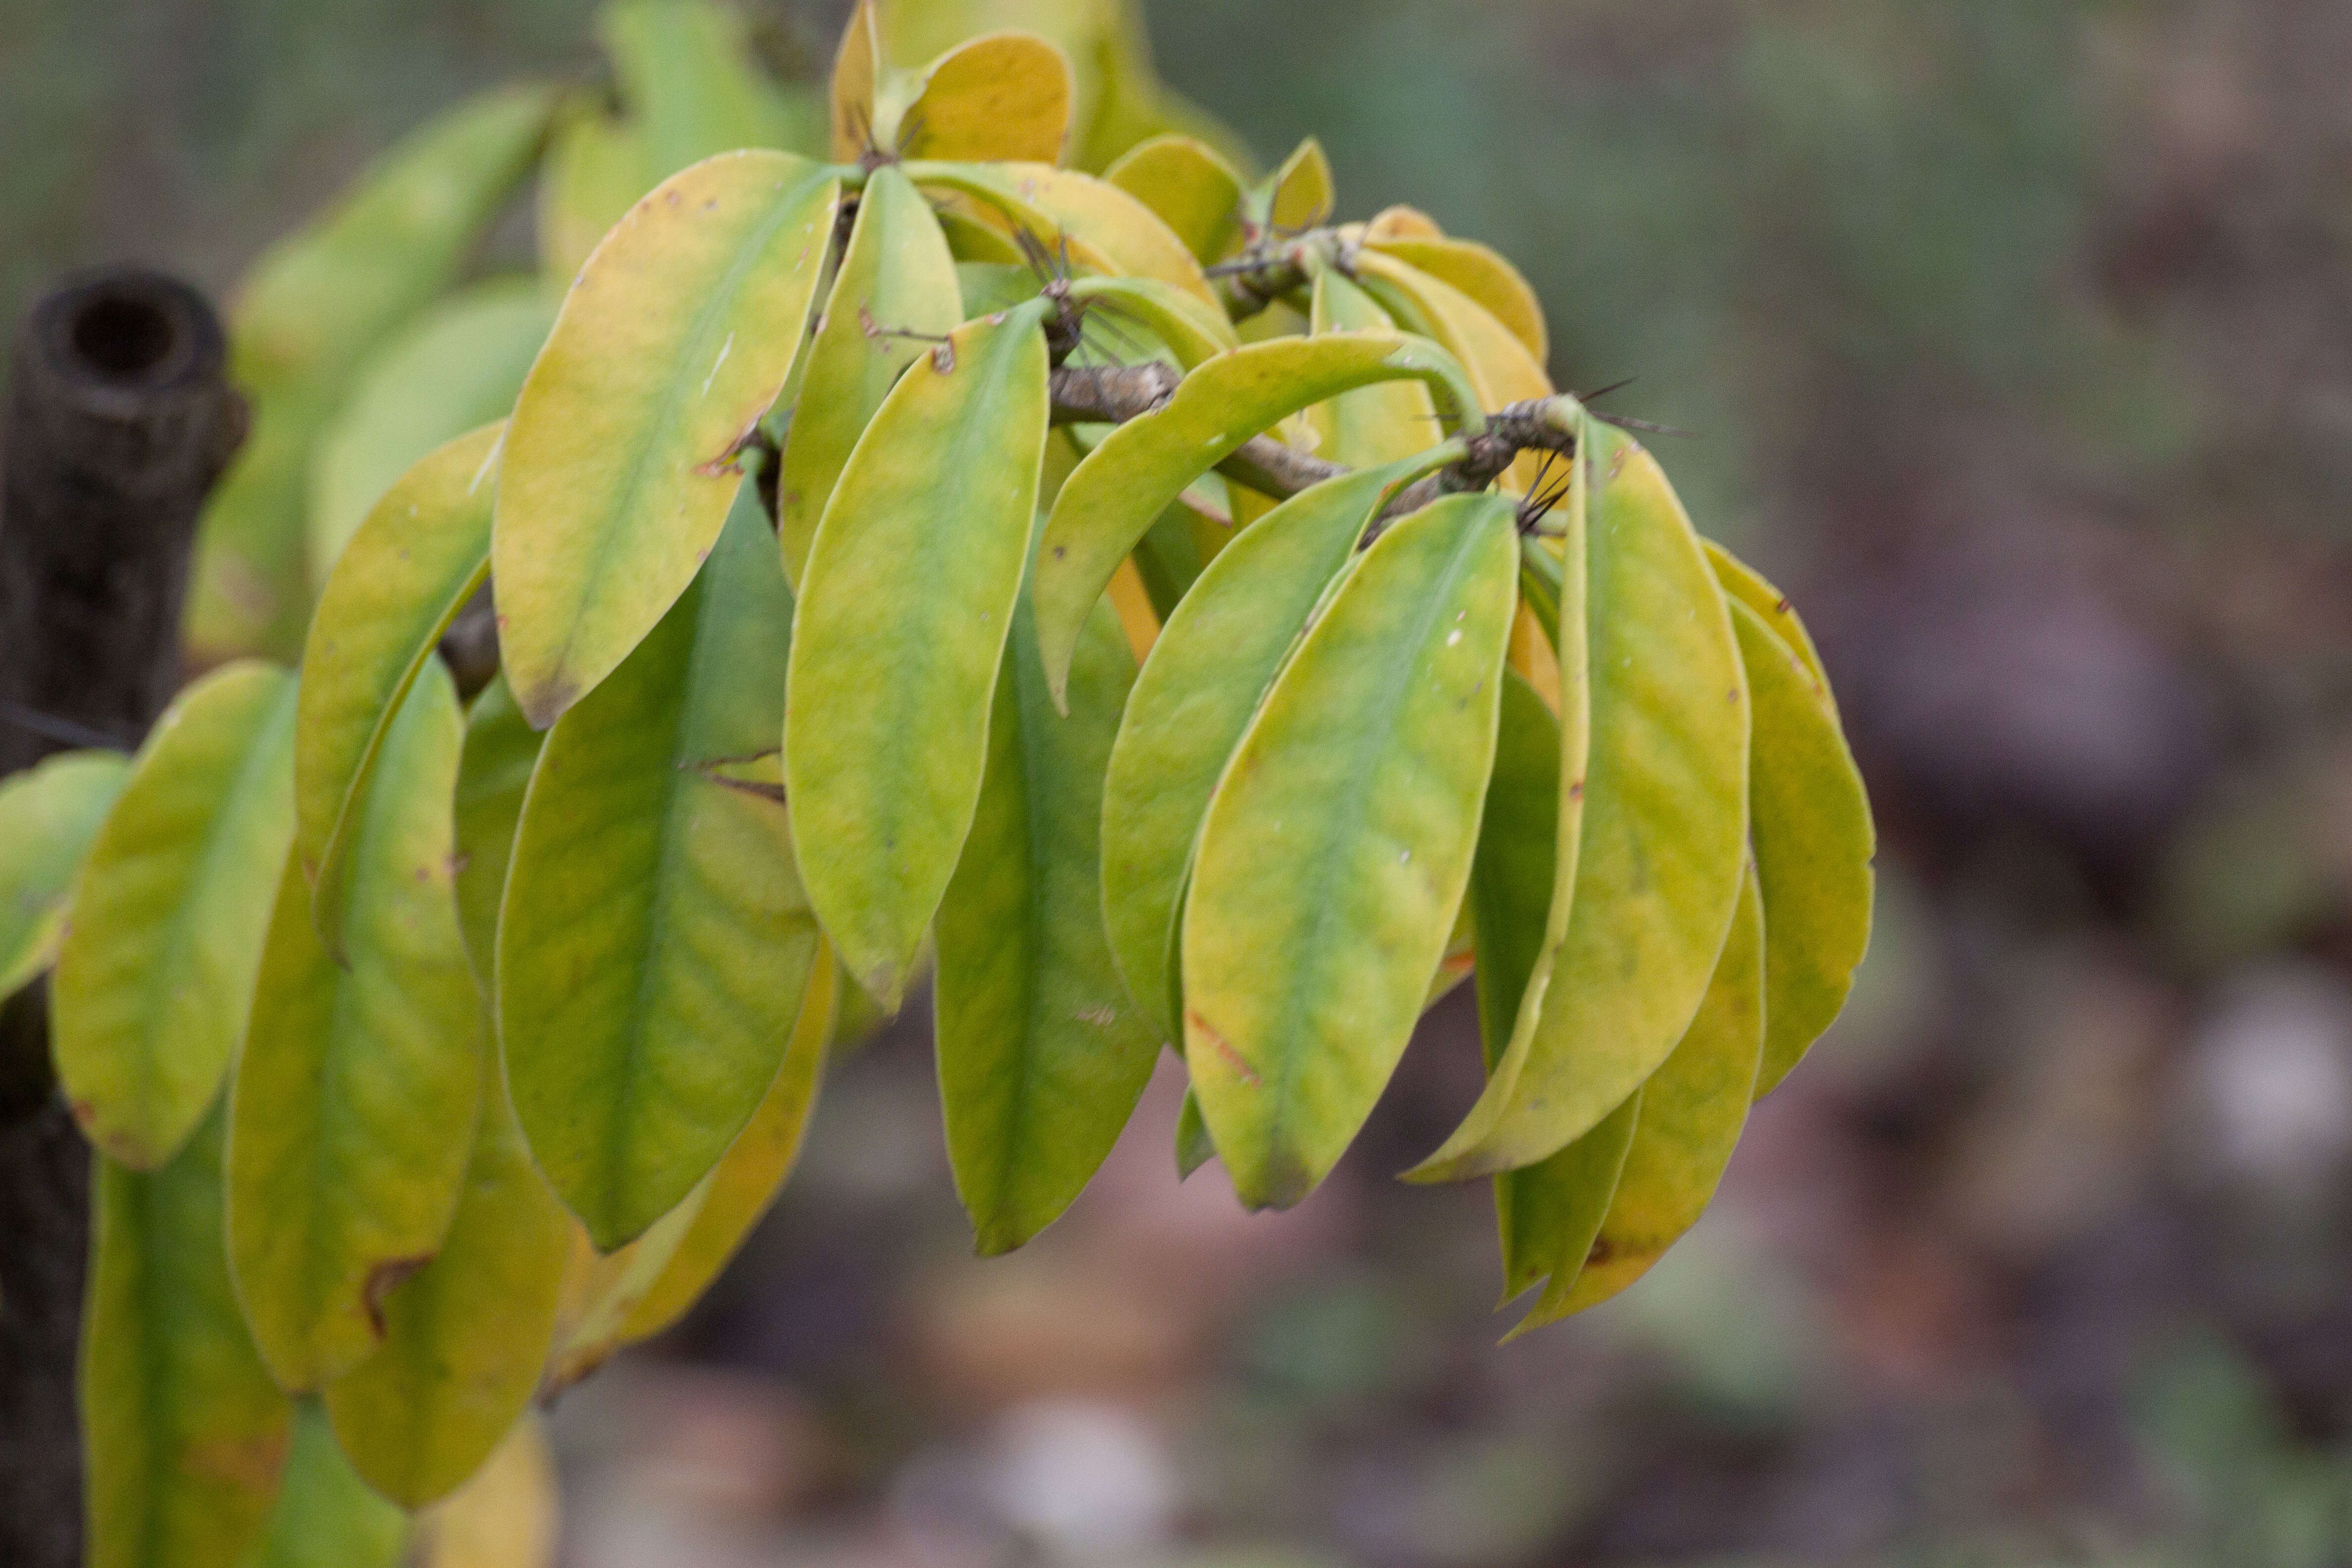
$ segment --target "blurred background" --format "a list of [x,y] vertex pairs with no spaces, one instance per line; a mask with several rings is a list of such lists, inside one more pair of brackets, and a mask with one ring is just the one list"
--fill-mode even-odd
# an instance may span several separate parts
[[[728,1277],[688,1322],[566,1397],[556,1412],[570,1565],[1312,1565],[2237,1563],[2324,1568],[2352,1563],[2352,5],[2315,0],[1159,0],[1150,16],[1160,70],[1274,159],[1311,131],[1333,157],[1345,218],[1405,201],[1516,258],[1546,300],[1563,386],[1636,381],[1610,405],[1696,433],[1661,449],[1698,520],[1790,587],[1823,644],[1881,817],[1881,920],[1853,1006],[1801,1071],[1760,1107],[1713,1213],[1649,1279],[1600,1310],[1504,1346],[1486,1194],[1394,1184],[1475,1095],[1476,1055],[1466,992],[1434,1014],[1372,1126],[1332,1183],[1287,1215],[1243,1216],[1213,1165],[1180,1187],[1170,1152],[1179,1085],[1163,1074],[1093,1192],[1024,1253],[975,1262],[941,1153],[924,1017],[909,1016],[835,1068],[801,1171]],[[461,92],[522,72],[593,68],[583,0],[0,0],[0,316],[76,263],[145,258],[225,292],[257,250],[334,194],[374,150]],[[758,1],[783,61],[824,59],[845,5]],[[528,257],[523,216],[495,245]]]

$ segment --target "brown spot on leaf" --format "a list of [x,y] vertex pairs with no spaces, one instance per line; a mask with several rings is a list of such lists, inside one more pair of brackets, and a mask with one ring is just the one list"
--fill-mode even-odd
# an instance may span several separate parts
[[1262,1087],[1262,1079],[1244,1057],[1196,1010],[1188,1008],[1186,1015],[1188,1025],[1197,1031],[1224,1060],[1237,1077],[1253,1088]]
[[370,1271],[363,1288],[363,1300],[373,1332],[379,1341],[386,1336],[387,1329],[383,1315],[383,1303],[393,1290],[432,1261],[431,1253],[413,1257],[391,1259],[378,1264]]
[[952,340],[942,342],[931,349],[930,357],[934,368],[938,374],[944,375],[953,374],[957,363]]
[[194,1477],[265,1495],[276,1487],[290,1446],[290,1429],[281,1427],[268,1434],[242,1439],[214,1438],[190,1443],[181,1457],[181,1467]]
[[1571,801],[1580,801],[1584,795],[1585,782],[1580,778],[1570,783],[1568,791],[1568,798]]

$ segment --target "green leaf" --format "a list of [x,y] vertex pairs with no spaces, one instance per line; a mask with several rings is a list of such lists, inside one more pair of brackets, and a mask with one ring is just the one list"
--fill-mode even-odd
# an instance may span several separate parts
[[1604,1301],[1639,1279],[1701,1216],[1719,1184],[1745,1123],[1765,1034],[1765,926],[1754,877],[1746,878],[1731,932],[1705,1002],[1685,1037],[1640,1092],[1638,1120],[1606,1217],[1583,1251],[1561,1258],[1544,1294],[1523,1327],[1551,1321]]
[[271,1381],[253,1346],[232,1288],[223,1247],[223,1110],[216,1107],[170,1161],[151,1173],[135,1173],[102,1157],[95,1163],[93,1248],[79,1367],[89,1568],[233,1568],[265,1529],[290,1444],[291,1407]]
[[625,0],[606,5],[598,16],[597,33],[613,62],[621,99],[639,129],[646,161],[643,180],[631,198],[664,178],[713,155],[750,147],[816,152],[823,137],[814,102],[789,93],[756,68],[747,18],[737,8],[693,0]]
[[455,879],[460,922],[473,969],[486,994],[493,994],[497,929],[509,865],[528,784],[545,738],[524,720],[501,674],[477,697],[469,710],[454,801],[454,825],[458,867]]
[[965,319],[955,263],[927,203],[896,169],[885,166],[871,174],[858,203],[856,220],[811,348],[807,376],[785,442],[778,489],[778,528],[787,578],[797,584],[819,521],[851,451],[900,374],[937,339]]
[[919,185],[958,193],[1014,228],[1024,229],[1053,249],[1067,244],[1073,261],[1087,270],[1154,278],[1216,308],[1217,298],[1185,243],[1152,211],[1122,189],[1087,174],[1041,163],[969,163],[926,161],[903,164],[905,174]]
[[1238,244],[1244,191],[1241,177],[1224,158],[1202,142],[1189,136],[1171,134],[1154,137],[1133,147],[1104,171],[1103,179],[1131,195],[1160,216],[1204,266],[1223,259]]
[[435,660],[415,683],[386,738],[358,824],[342,913],[349,967],[338,964],[311,926],[309,889],[290,856],[272,916],[251,1021],[231,1090],[228,1226],[232,1268],[257,1342],[281,1387],[314,1391],[364,1361],[383,1342],[385,1293],[428,1261],[441,1244],[459,1195],[480,1097],[488,1029],[456,918],[449,807],[464,728],[448,673]]
[[1033,33],[1007,31],[988,34],[960,44],[924,68],[925,84],[895,129],[900,154],[908,159],[1058,162],[1066,148],[1074,86],[1069,64],[1053,44]]
[[1760,1096],[1776,1087],[1841,1011],[1869,941],[1874,891],[1874,828],[1866,795],[1825,691],[1802,656],[1780,638],[1743,600],[1734,600],[1731,609],[1754,704],[1755,732],[1750,759],[1751,837],[1763,900],[1765,928],[1766,1037],[1755,1092]]
[[608,116],[599,103],[583,96],[558,116],[541,173],[535,217],[541,263],[547,282],[565,286],[575,277],[595,247],[656,181],[642,126]]
[[[1616,1193],[1639,1121],[1643,1091],[1638,1089],[1586,1133],[1536,1165],[1508,1173],[1494,1184],[1505,1260],[1507,1301],[1538,1278],[1561,1271],[1572,1278],[1601,1230]],[[1504,1337],[1507,1341],[1546,1321],[1539,1306]]]
[[844,989],[839,968],[829,951],[821,951],[811,971],[783,1062],[755,1112],[699,1191],[691,1220],[652,1283],[622,1320],[618,1331],[620,1342],[633,1342],[657,1333],[680,1319],[719,1276],[774,1199],[793,1167],[803,1142],[835,1032]]
[[1479,418],[1458,366],[1433,343],[1402,334],[1361,332],[1252,343],[1209,361],[1189,374],[1163,406],[1111,432],[1079,465],[1057,497],[1045,529],[1034,592],[1040,641],[1049,678],[1059,693],[1079,628],[1121,561],[1189,485],[1250,439],[1294,413],[1349,390],[1385,381],[1413,378],[1431,384],[1447,415],[1447,430]]
[[1181,1106],[1176,1136],[1176,1156],[1179,1179],[1183,1181],[1217,1154],[1210,1133],[1195,1091],[1188,1086]]
[[970,834],[939,912],[935,1014],[937,1057],[949,1151],[957,1185],[983,1256],[1014,1249],[1056,1218],[1083,1189],[1118,1138],[1151,1074],[1160,1043],[1122,986],[1103,929],[1098,848],[1105,773],[1136,665],[1116,616],[1104,605],[1089,619],[1073,670],[1069,716],[1055,713],[1028,629],[1024,600],[997,686],[982,788]]
[[[1683,1036],[1706,993],[1732,917],[1746,861],[1748,700],[1726,604],[1679,502],[1649,454],[1612,429],[1588,425],[1570,510],[1570,551],[1580,554],[1585,595],[1563,594],[1559,633],[1563,692],[1575,717],[1564,717],[1559,871],[1543,947],[1507,1050],[1464,1125],[1412,1175],[1420,1180],[1456,1179],[1536,1163],[1591,1130],[1654,1072]],[[1589,494],[1589,525],[1577,520]]]
[[440,1249],[428,1265],[393,1289],[382,1302],[385,1343],[356,1369],[326,1386],[323,1401],[341,1447],[359,1474],[385,1497],[413,1510],[451,1493],[480,1467],[528,1405],[551,1348],[563,1271],[572,1243],[571,1222],[533,1164],[498,1077],[485,1074],[483,1100],[461,1196]]
[[1227,765],[1202,826],[1181,931],[1186,1058],[1207,1123],[1243,1201],[1253,1208],[1295,1204],[1329,1170],[1370,1110],[1403,1049],[1444,952],[1468,879],[1481,804],[1494,752],[1500,679],[1515,599],[1517,542],[1512,503],[1490,494],[1444,499],[1391,528],[1369,551],[1300,643]]
[[957,861],[981,789],[991,703],[1030,539],[1049,409],[1042,301],[964,325],[906,372],[868,426],[838,482],[805,566],[791,665],[784,773],[809,899],[853,976],[879,999],[894,1005]]
[[295,743],[295,850],[311,890],[312,916],[322,942],[340,957],[351,855],[373,773],[396,713],[455,616],[487,579],[496,467],[504,426],[495,424],[442,446],[415,464],[373,510],[326,585],[304,650]]
[[403,1510],[373,1491],[345,1460],[326,1415],[314,1400],[297,1402],[292,1443],[280,1490],[263,1541],[243,1561],[242,1568],[397,1568],[405,1559],[411,1524]]
[[1522,274],[1502,255],[1484,244],[1442,237],[1394,237],[1370,240],[1370,247],[1406,263],[1478,302],[1520,341],[1536,364],[1542,365],[1549,358],[1548,331],[1539,300]]
[[718,156],[672,177],[640,204],[584,266],[519,398],[501,463],[492,542],[503,660],[518,702],[535,727],[544,728],[610,673],[677,599],[715,542],[740,483],[734,460],[789,379],[830,243],[839,181],[783,153],[751,152]]
[[609,680],[557,724],[541,752],[516,833],[497,941],[498,1009],[511,1096],[534,1155],[560,1196],[605,1250],[633,1238],[684,1199],[741,1131],[777,1072],[818,944],[781,805],[733,786],[716,765],[773,752],[784,729],[784,665],[793,611],[773,543],[748,482],[703,573]]
[[361,376],[345,407],[323,435],[310,470],[308,560],[313,578],[320,586],[369,513],[412,466],[445,443],[507,416],[555,317],[555,302],[538,280],[510,279],[474,285],[427,310],[377,353]]
[[[1354,468],[1366,468],[1403,458],[1426,448],[1439,426],[1429,387],[1414,381],[1386,382],[1348,392],[1307,410],[1307,420],[1320,438],[1316,455]],[[1317,334],[1357,331],[1394,331],[1394,323],[1372,299],[1335,268],[1325,268],[1316,277],[1311,303],[1311,331]]]
[[130,760],[111,752],[92,751],[60,753],[0,784],[0,997],[16,991],[54,963],[62,938],[70,889],[96,835],[130,776]]
[[[1474,913],[1475,953],[1474,979],[1485,1064],[1490,1075],[1502,1060],[1544,948],[1556,878],[1556,840],[1562,803],[1559,786],[1562,746],[1559,723],[1526,679],[1507,669],[1501,700],[1496,761],[1489,779],[1467,901]],[[1515,1298],[1548,1272],[1550,1237],[1539,1234],[1524,1242],[1514,1232],[1511,1215],[1543,1214],[1542,1186],[1559,1173],[1539,1166],[1494,1176],[1506,1275],[1504,1300]],[[1514,1187],[1528,1186],[1525,1201],[1514,1202]],[[1560,1171],[1573,1173],[1580,1167],[1564,1161]]]
[[186,689],[158,721],[75,881],[73,912],[51,987],[53,1049],[61,1083],[86,1137],[116,1161],[150,1171],[170,1159],[206,1113],[245,1034],[273,900],[291,835],[295,682],[286,672],[257,663],[233,663]]
[[1244,531],[1212,562],[1172,611],[1135,683],[1112,751],[1102,806],[1103,916],[1113,952],[1131,993],[1166,1040],[1181,1039],[1181,1005],[1171,965],[1184,882],[1207,806],[1230,758],[1316,605],[1344,566],[1385,496],[1417,476],[1412,465],[1328,479],[1283,504]]
[[385,153],[339,206],[265,254],[245,280],[231,324],[232,375],[254,405],[251,436],[205,509],[190,587],[186,633],[198,659],[208,662],[251,651],[291,658],[299,648],[310,605],[304,516],[315,442],[333,418],[373,351],[450,285],[540,146],[554,98],[547,89],[528,85],[483,95],[437,117]]

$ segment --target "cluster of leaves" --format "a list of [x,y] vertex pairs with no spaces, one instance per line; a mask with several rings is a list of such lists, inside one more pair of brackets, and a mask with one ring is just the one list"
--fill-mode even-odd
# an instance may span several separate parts
[[[198,646],[266,642],[306,559],[322,573],[298,670],[237,658],[187,689],[136,759],[63,757],[0,793],[0,841],[33,891],[0,956],[13,985],[51,960],[58,1075],[102,1162],[85,1377],[97,1562],[238,1562],[313,1462],[411,1509],[457,1492],[542,1394],[677,1318],[717,1273],[788,1173],[832,1044],[932,968],[947,1147],[982,1251],[1018,1247],[1067,1207],[1118,1137],[1166,1044],[1190,1071],[1179,1163],[1220,1159],[1250,1206],[1294,1204],[1328,1174],[1373,1108],[1424,1008],[1475,972],[1488,1089],[1414,1179],[1493,1179],[1509,1298],[1543,1282],[1531,1325],[1622,1290],[1699,1216],[1747,1116],[1838,1011],[1869,926],[1871,823],[1816,656],[1779,593],[1696,533],[1649,453],[1548,382],[1543,312],[1509,263],[1404,208],[1332,226],[1328,169],[1311,142],[1265,180],[1138,106],[1165,101],[1136,67],[1020,32],[983,33],[912,70],[869,5],[851,22],[811,156],[776,149],[818,118],[744,68],[722,13],[629,5],[607,17],[627,115],[522,91],[462,109],[400,151],[338,214],[264,264],[239,319],[239,363],[259,393],[256,441],[215,515]],[[541,219],[562,304],[517,285],[449,302],[359,376],[359,348],[443,275],[553,119]],[[435,650],[490,584],[500,669],[467,693]],[[1097,177],[1064,163],[1133,141]]]

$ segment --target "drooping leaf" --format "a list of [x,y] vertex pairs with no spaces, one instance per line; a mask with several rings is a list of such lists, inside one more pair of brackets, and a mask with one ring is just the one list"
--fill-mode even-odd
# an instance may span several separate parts
[[1492,247],[1475,242],[1442,237],[1388,234],[1367,241],[1370,246],[1446,284],[1483,306],[1522,343],[1537,366],[1545,363],[1549,355],[1548,330],[1539,300],[1518,269]]
[[461,1196],[440,1249],[424,1268],[391,1289],[381,1303],[385,1342],[372,1357],[325,1387],[324,1405],[343,1453],[371,1486],[403,1507],[416,1509],[453,1493],[490,1455],[530,1402],[551,1343],[562,1273],[571,1246],[571,1223],[531,1161],[502,1086],[494,1072],[484,1077],[484,1099]]
[[855,225],[809,353],[809,369],[784,446],[778,491],[778,530],[788,580],[797,584],[819,521],[849,455],[885,396],[907,365],[971,313],[962,307],[956,265],[927,203],[895,168],[885,166],[871,174],[860,198]]
[[784,775],[810,901],[852,975],[878,998],[894,1005],[960,854],[980,791],[992,695],[1023,574],[1047,426],[1047,360],[1039,302],[964,325],[906,372],[873,419],[836,485],[805,566],[791,662]]
[[[1429,447],[1437,429],[1436,406],[1426,385],[1413,380],[1378,383],[1345,393],[1308,409],[1307,418],[1319,438],[1316,455],[1354,468],[1367,468],[1404,458]],[[1395,325],[1372,299],[1335,268],[1326,268],[1316,277],[1311,303],[1311,330],[1315,334],[1363,331],[1392,332]]]
[[1217,152],[1194,137],[1171,134],[1152,138],[1132,148],[1107,169],[1102,178],[1136,197],[1162,219],[1204,266],[1223,259],[1238,242],[1244,190],[1241,177]]
[[330,950],[340,954],[350,859],[373,774],[396,713],[457,614],[487,579],[496,468],[504,426],[492,425],[450,442],[418,461],[373,508],[328,583],[304,649],[295,742],[295,851],[311,889],[312,918]]
[[1191,249],[1158,216],[1126,191],[1089,175],[1034,162],[982,164],[926,161],[904,164],[905,174],[919,184],[971,197],[971,214],[1010,228],[1025,230],[1054,250],[1066,242],[1074,262],[1089,270],[1156,278],[1213,306],[1218,302]]
[[1559,636],[1564,699],[1559,868],[1544,942],[1508,1047],[1464,1125],[1412,1176],[1453,1180],[1535,1163],[1580,1136],[1626,1100],[1675,1047],[1703,999],[1732,918],[1746,860],[1749,701],[1725,602],[1673,490],[1647,452],[1615,431],[1588,425],[1575,481],[1591,498],[1570,498],[1569,551],[1580,560],[1584,596],[1562,595]]
[[1102,907],[1110,945],[1131,994],[1165,1040],[1181,1039],[1181,1009],[1171,968],[1183,887],[1202,818],[1229,758],[1328,586],[1347,563],[1384,496],[1418,475],[1407,465],[1393,469],[1341,476],[1293,498],[1254,525],[1208,565],[1171,615],[1134,686],[1111,753],[1102,805]]
[[299,650],[310,604],[304,515],[314,442],[339,409],[369,353],[453,282],[474,243],[530,164],[544,132],[554,95],[529,85],[484,95],[440,115],[385,153],[339,206],[265,254],[247,279],[232,315],[232,375],[253,401],[252,434],[205,510],[189,593],[186,636],[201,660],[255,651],[291,658]]
[[1521,1328],[1538,1326],[1606,1300],[1640,1278],[1698,1219],[1715,1193],[1745,1123],[1765,1031],[1764,956],[1766,933],[1753,876],[1745,879],[1737,916],[1706,1000],[1683,1040],[1640,1091],[1638,1118],[1606,1217],[1582,1252],[1559,1258],[1547,1289]]
[[0,784],[0,997],[16,991],[54,962],[62,936],[71,887],[95,837],[130,776],[130,761],[113,752],[91,751],[59,754]]
[[609,1252],[598,1252],[583,1228],[574,1228],[572,1253],[562,1281],[555,1344],[541,1383],[541,1398],[551,1397],[593,1373],[625,1342],[625,1326],[664,1276],[695,1225],[702,1202],[716,1178],[716,1171],[697,1184],[685,1200],[629,1243]]
[[782,1064],[753,1115],[704,1184],[690,1223],[648,1289],[620,1322],[620,1342],[633,1342],[654,1335],[678,1321],[719,1275],[776,1197],[797,1159],[822,1079],[844,990],[839,968],[829,951],[821,951],[811,971]]
[[406,1557],[410,1521],[402,1510],[373,1490],[344,1458],[325,1414],[315,1400],[296,1401],[292,1442],[280,1489],[263,1539],[243,1561],[243,1568],[398,1568]]
[[[1536,1279],[1559,1271],[1573,1276],[1601,1230],[1616,1193],[1639,1121],[1643,1091],[1637,1089],[1587,1132],[1536,1165],[1508,1173],[1494,1184],[1506,1270],[1506,1302]],[[1506,1339],[1537,1325],[1540,1304]]]
[[1115,430],[1083,460],[1064,487],[1045,527],[1034,592],[1039,637],[1048,675],[1059,690],[1079,628],[1119,563],[1184,489],[1249,439],[1289,416],[1346,391],[1384,381],[1412,379],[1430,383],[1448,420],[1430,439],[1476,417],[1459,368],[1435,344],[1402,334],[1361,332],[1254,343],[1212,359],[1187,375],[1165,405]]
[[1874,830],[1866,795],[1829,700],[1802,656],[1778,637],[1742,599],[1730,606],[1754,703],[1755,731],[1750,759],[1751,836],[1765,910],[1766,1036],[1755,1091],[1760,1096],[1778,1085],[1842,1009],[1868,942],[1874,891]]
[[258,1360],[232,1289],[223,1243],[223,1109],[216,1106],[172,1159],[151,1173],[136,1173],[101,1156],[95,1170],[93,1248],[79,1373],[84,1442],[89,1568],[235,1568],[267,1524],[290,1442],[292,1410]]
[[295,681],[282,670],[258,663],[234,663],[185,689],[158,721],[88,855],[72,893],[74,916],[61,945],[51,993],[53,1050],[61,1083],[85,1136],[113,1158],[135,1169],[152,1170],[167,1162],[205,1116],[244,1036],[274,898],[291,834]]
[[1447,498],[1392,526],[1369,551],[1299,645],[1229,762],[1203,822],[1181,924],[1185,1053],[1205,1119],[1242,1201],[1253,1207],[1287,1206],[1314,1187],[1354,1137],[1402,1055],[1465,893],[1494,745],[1504,650],[1515,598],[1517,537],[1509,502],[1482,495]]
[[1052,43],[1032,33],[1009,31],[987,34],[961,43],[926,67],[924,86],[900,121],[897,142],[904,158],[1056,163],[1068,139],[1074,86],[1068,63]]
[[1090,618],[1074,664],[1067,718],[1055,712],[1028,628],[1024,601],[999,678],[988,737],[987,767],[970,836],[939,911],[935,1002],[937,1057],[948,1146],[956,1183],[983,1256],[1016,1248],[1061,1215],[1091,1178],[1128,1121],[1156,1062],[1160,1041],[1123,987],[1103,930],[1098,843],[1104,774],[1136,665],[1115,616],[1102,606]]
[[488,1028],[456,917],[449,805],[464,731],[451,678],[433,660],[415,682],[385,739],[361,814],[341,911],[348,968],[335,961],[311,925],[310,890],[291,856],[279,884],[247,1033],[231,1089],[228,1226],[231,1265],[257,1344],[280,1385],[297,1393],[317,1389],[366,1360],[383,1341],[385,1293],[428,1261],[441,1244],[459,1196],[481,1095]]
[[405,328],[369,362],[342,411],[323,434],[310,470],[308,559],[313,580],[321,590],[346,545],[378,502],[415,463],[444,444],[508,415],[555,316],[555,301],[538,280],[508,279],[476,285],[435,306]]
[[818,943],[781,804],[734,786],[720,765],[773,752],[784,728],[784,666],[793,612],[772,542],[748,483],[702,574],[606,684],[559,722],[541,751],[517,828],[498,936],[497,984],[500,1034],[515,1106],[534,1156],[564,1203],[607,1251],[634,1237],[678,1204],[719,1161],[758,1107],[782,1060]]
[[457,860],[456,896],[469,960],[486,995],[493,987],[499,913],[516,833],[529,782],[544,739],[523,717],[501,675],[477,697],[469,710],[454,801],[454,825]]
[[612,672],[682,593],[717,537],[740,483],[734,459],[789,378],[827,252],[840,187],[837,180],[783,153],[748,152],[717,156],[670,178],[636,206],[583,267],[518,401],[501,460],[492,544],[504,668],[520,707],[541,729]]
[[417,1568],[554,1568],[560,1515],[556,1468],[544,1421],[534,1412],[526,1412],[478,1471],[457,1492],[417,1517]]

